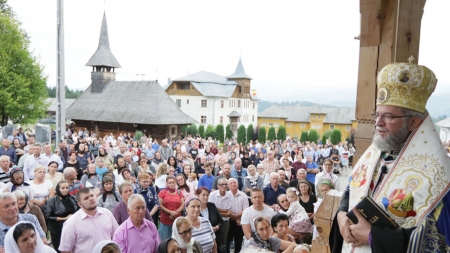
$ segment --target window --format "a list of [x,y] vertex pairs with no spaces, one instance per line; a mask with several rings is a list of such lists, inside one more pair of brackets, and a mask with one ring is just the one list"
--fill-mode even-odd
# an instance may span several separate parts
[[255,103],[253,103],[253,109],[255,109]]
[[334,130],[335,128],[335,126],[334,125],[330,125],[330,130]]
[[220,124],[223,124],[223,116],[220,116]]
[[306,124],[305,123],[301,123],[300,126],[300,128],[306,128]]
[[189,99],[187,99],[186,103],[189,104]]
[[181,99],[176,99],[176,103],[179,109],[180,107],[181,109]]
[[252,115],[252,122],[254,122],[254,115]]
[[346,126],[345,129],[346,131],[350,131],[351,129],[351,127],[350,126]]
[[290,127],[292,126],[292,123],[286,123],[288,124],[285,126]]
[[261,123],[261,127],[266,127],[266,123]]
[[201,116],[201,122],[202,124],[206,124],[206,116]]
[[318,119],[320,120],[321,119],[321,115],[318,115]]
[[221,108],[224,108],[224,100],[221,100]]
[[171,133],[171,135],[175,135],[176,129],[175,127],[171,127],[171,131],[170,129]]
[[180,90],[189,90],[190,86],[189,87],[189,83],[177,83],[177,88]]
[[240,108],[241,106],[241,100],[238,100],[238,106],[236,106]]
[[207,100],[201,100],[201,107],[205,107],[206,109],[207,105]]
[[312,115],[312,118],[315,119],[316,119],[316,115]]
[[242,87],[240,85],[238,88],[239,93],[242,93]]

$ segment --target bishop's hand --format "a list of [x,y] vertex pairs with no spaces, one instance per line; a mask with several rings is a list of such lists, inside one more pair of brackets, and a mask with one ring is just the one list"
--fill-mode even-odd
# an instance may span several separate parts
[[353,247],[357,247],[363,245],[368,245],[369,236],[371,229],[371,225],[361,214],[357,209],[358,208],[353,208],[353,212],[357,218],[358,219],[358,223],[353,225],[350,225],[350,229],[351,233],[356,240],[356,241],[357,242],[353,243]]

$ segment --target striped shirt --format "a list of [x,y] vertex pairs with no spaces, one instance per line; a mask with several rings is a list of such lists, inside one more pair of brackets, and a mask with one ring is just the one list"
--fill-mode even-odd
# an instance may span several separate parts
[[6,173],[0,170],[0,182],[2,182],[6,184],[6,183],[10,182],[10,180],[9,173]]
[[271,172],[277,172],[279,170],[280,166],[280,165],[277,159],[272,160],[274,161],[269,161],[268,159],[264,159],[262,163],[265,171],[266,172],[270,175]]
[[211,253],[214,246],[215,236],[215,234],[212,227],[210,222],[207,218],[201,217],[199,217],[200,221],[200,226],[198,229],[194,227],[193,226],[192,237],[201,244],[204,253]]
[[239,213],[249,207],[249,204],[247,195],[241,191],[238,190],[235,196],[231,191],[226,192],[231,194],[231,210],[233,214],[235,214]]

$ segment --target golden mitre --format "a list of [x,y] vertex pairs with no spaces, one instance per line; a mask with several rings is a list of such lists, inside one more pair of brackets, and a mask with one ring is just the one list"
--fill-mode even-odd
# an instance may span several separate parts
[[414,59],[412,56],[408,59],[409,63],[392,63],[382,68],[378,75],[377,80],[378,91],[377,96],[377,105],[390,105],[409,109],[423,113],[426,111],[425,107],[428,100],[432,93],[435,89],[437,82],[436,76],[431,70],[424,66],[413,64],[410,62]]

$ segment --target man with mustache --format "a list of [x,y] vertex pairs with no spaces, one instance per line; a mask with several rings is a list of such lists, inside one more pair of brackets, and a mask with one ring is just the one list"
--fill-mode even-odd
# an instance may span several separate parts
[[[360,158],[354,167],[353,178],[359,178],[363,175],[365,180],[357,184],[350,183],[345,192],[334,220],[330,240],[331,252],[448,252],[450,248],[450,162],[442,145],[429,115],[425,107],[427,100],[435,88],[437,80],[433,72],[426,67],[412,64],[410,58],[408,63],[393,63],[386,66],[379,72],[377,79],[377,93],[376,110],[372,115],[376,127],[372,144]],[[363,216],[363,209],[353,208],[365,197],[370,197],[401,229],[394,229],[372,225]],[[352,209],[358,219],[357,224],[352,224],[346,215]],[[359,166],[365,166],[363,172],[358,172]]]

